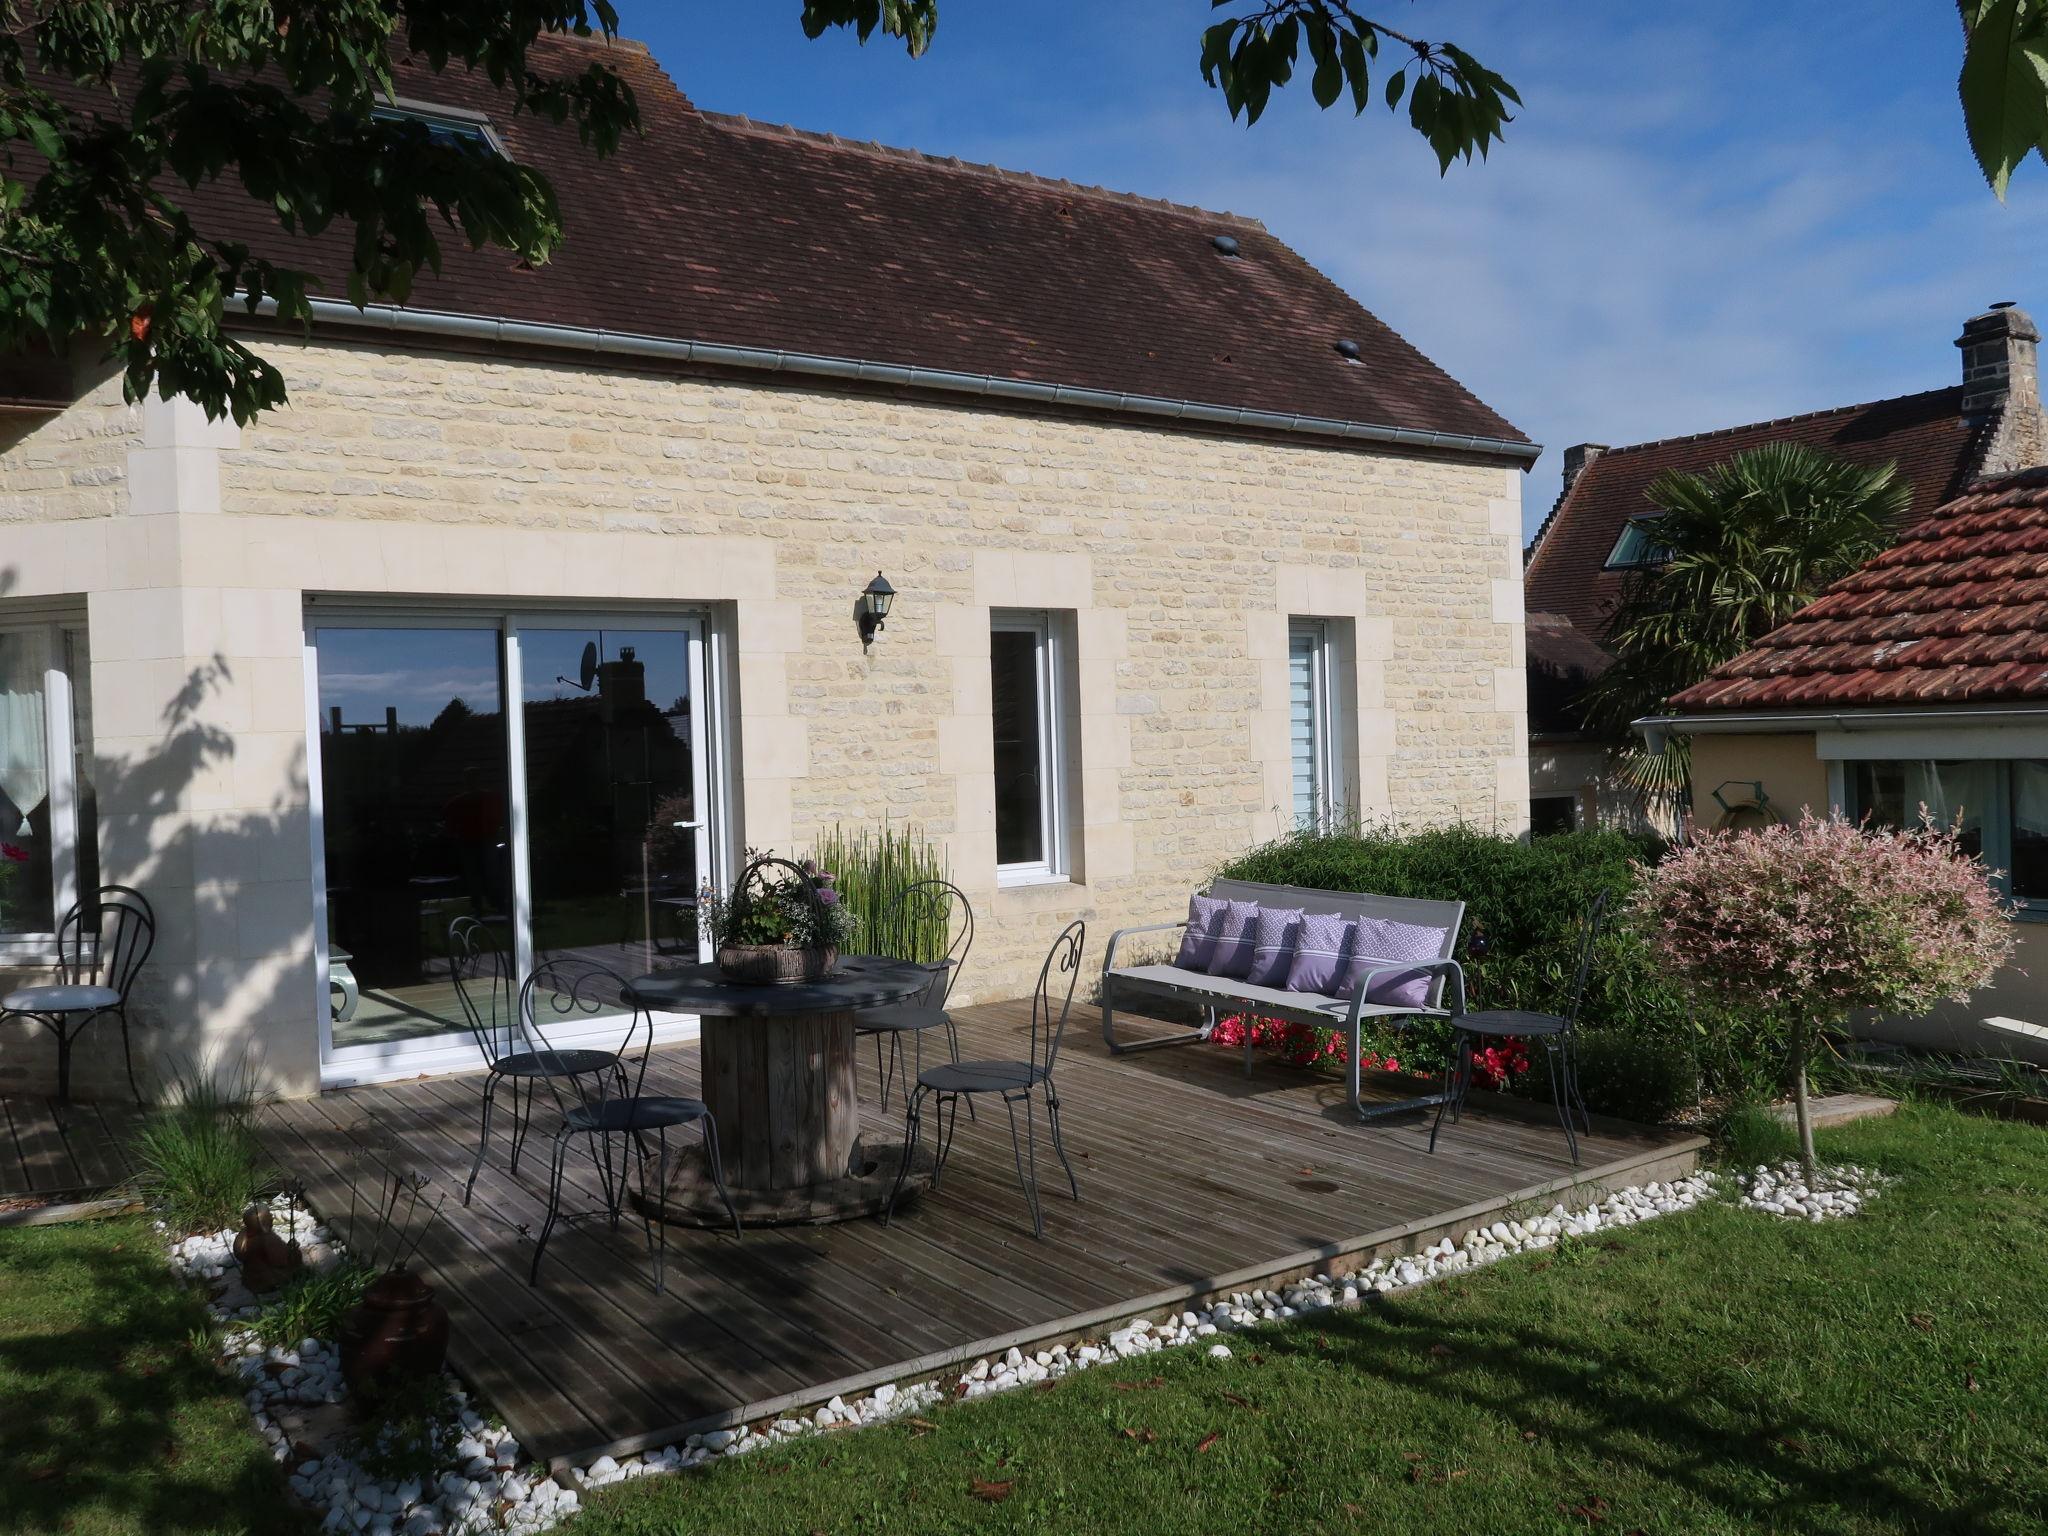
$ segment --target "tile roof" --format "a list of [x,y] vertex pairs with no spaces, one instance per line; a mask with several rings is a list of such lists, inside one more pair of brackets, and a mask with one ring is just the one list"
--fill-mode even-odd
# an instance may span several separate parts
[[2048,468],[1982,481],[1903,534],[1895,545],[1834,586],[1749,651],[1672,698],[1673,712],[1802,710],[2048,701]]
[[1894,462],[1913,488],[1912,506],[1902,526],[1918,521],[1967,484],[1980,460],[1988,422],[1974,428],[1961,417],[1962,385],[1939,390],[1608,450],[1582,470],[1537,534],[1525,572],[1526,610],[1560,614],[1591,640],[1602,639],[1626,575],[1604,567],[1627,520],[1653,508],[1647,493],[1651,482],[1668,470],[1702,471],[1741,451],[1780,441],[1799,442],[1861,464]]
[[[520,271],[503,251],[469,252],[451,232],[442,275],[421,274],[408,308],[812,354],[1526,444],[1527,438],[1254,220],[699,111],[638,44],[603,50],[638,96],[644,131],[600,163],[569,128],[510,113],[481,76],[398,65],[399,97],[485,112],[510,154],[546,174],[558,193],[566,236],[555,259],[539,271]],[[295,243],[231,181],[186,194],[205,227],[318,269],[330,297],[343,295],[348,243],[338,234]],[[532,56],[538,71],[581,69],[596,44],[552,38]],[[1226,258],[1211,242],[1220,233],[1236,238],[1239,255]],[[1359,362],[1338,356],[1338,339],[1359,342]]]

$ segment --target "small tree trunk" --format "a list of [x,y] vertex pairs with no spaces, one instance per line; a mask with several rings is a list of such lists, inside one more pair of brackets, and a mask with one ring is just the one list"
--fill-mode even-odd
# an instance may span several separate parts
[[1792,1056],[1793,1091],[1802,1168],[1808,1187],[1812,1187],[1816,1177],[1815,1153],[1807,1077],[1807,1059],[1812,1025],[1802,1022],[1795,1029]]

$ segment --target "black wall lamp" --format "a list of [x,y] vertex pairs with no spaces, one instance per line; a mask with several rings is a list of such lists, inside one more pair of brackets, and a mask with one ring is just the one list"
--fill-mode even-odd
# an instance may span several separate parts
[[856,602],[856,623],[864,650],[872,644],[874,634],[883,629],[893,603],[895,590],[878,569],[874,578],[866,587]]

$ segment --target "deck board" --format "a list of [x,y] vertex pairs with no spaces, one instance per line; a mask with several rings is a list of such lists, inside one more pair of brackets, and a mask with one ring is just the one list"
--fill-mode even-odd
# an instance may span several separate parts
[[[698,1428],[758,1419],[832,1394],[1034,1339],[1052,1339],[1143,1308],[1288,1273],[1570,1180],[1594,1185],[1668,1175],[1695,1154],[1698,1138],[1603,1124],[1583,1140],[1584,1168],[1574,1171],[1555,1122],[1502,1103],[1480,1104],[1429,1153],[1423,1114],[1358,1126],[1337,1082],[1262,1060],[1249,1080],[1237,1053],[1207,1046],[1111,1057],[1078,1009],[1056,1072],[1082,1199],[1072,1201],[1040,1116],[1038,1169],[1048,1236],[1033,1240],[1000,1104],[961,1124],[941,1186],[904,1205],[894,1222],[727,1233],[670,1228],[667,1295],[655,1295],[640,1226],[587,1220],[556,1229],[535,1287],[525,1282],[531,1250],[518,1231],[541,1226],[552,1115],[541,1113],[516,1175],[506,1166],[510,1120],[501,1118],[471,1206],[458,1203],[477,1136],[482,1079],[472,1076],[364,1087],[266,1107],[259,1124],[275,1156],[307,1179],[323,1215],[343,1207],[366,1150],[429,1174],[450,1197],[419,1258],[455,1317],[454,1362],[493,1398],[526,1448],[557,1463],[665,1443]],[[1020,1055],[1029,1006],[1000,1002],[958,1010],[965,1056]],[[893,1141],[903,1133],[901,1095],[882,1113],[873,1054],[859,1055],[864,1135]],[[662,1047],[648,1070],[647,1092],[696,1094],[696,1048]],[[569,1158],[569,1204],[598,1206],[596,1168],[578,1150]],[[1407,1091],[1390,1081],[1376,1089],[1389,1100]]]
[[43,1199],[81,1197],[114,1188],[126,1180],[130,1171],[124,1148],[139,1115],[127,1101],[102,1103],[76,1101],[64,1107],[39,1094],[0,1097],[0,1199]]

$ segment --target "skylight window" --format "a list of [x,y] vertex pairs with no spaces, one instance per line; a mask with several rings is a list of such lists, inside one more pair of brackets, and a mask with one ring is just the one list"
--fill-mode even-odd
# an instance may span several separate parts
[[375,106],[371,114],[376,121],[421,123],[433,144],[459,147],[502,157],[506,151],[484,115],[457,108],[437,106],[400,99]]
[[1605,563],[1607,569],[1635,569],[1655,567],[1669,561],[1671,552],[1656,536],[1656,526],[1661,514],[1651,514],[1633,518],[1625,525]]

